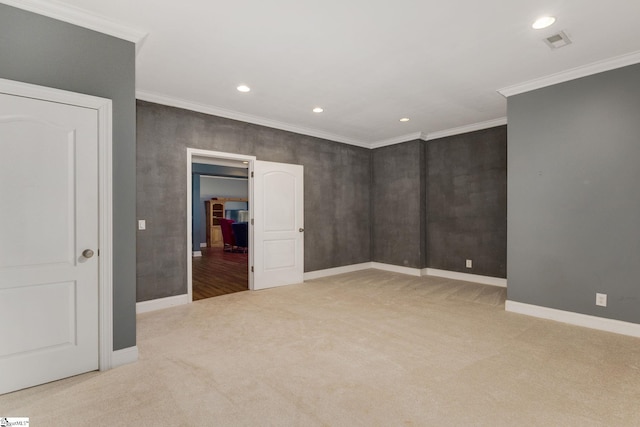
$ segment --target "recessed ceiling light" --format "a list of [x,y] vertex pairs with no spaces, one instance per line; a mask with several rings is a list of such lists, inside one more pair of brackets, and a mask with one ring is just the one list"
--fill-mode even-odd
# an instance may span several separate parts
[[402,119],[401,117],[400,122],[406,122],[410,121],[410,119],[405,117],[403,118]]
[[237,88],[238,91],[243,92],[249,92],[251,90],[248,86],[244,85],[239,85]]
[[319,107],[314,107],[312,111],[315,113],[320,113],[324,111],[323,108]]
[[250,162],[246,161],[241,162],[244,164],[248,164]]
[[543,29],[548,27],[552,25],[556,20],[556,18],[551,16],[543,16],[538,19],[532,24],[532,28],[535,29]]

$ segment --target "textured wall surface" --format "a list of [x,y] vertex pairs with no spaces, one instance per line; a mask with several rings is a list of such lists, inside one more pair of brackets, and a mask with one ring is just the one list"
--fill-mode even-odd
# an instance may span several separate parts
[[[508,298],[514,301],[636,323],[640,323],[640,197],[638,189],[640,171],[640,65],[633,65],[514,96],[508,99],[509,125],[508,180]],[[608,307],[595,306],[596,292],[608,294]]]
[[425,239],[425,184],[424,179],[425,151],[424,142],[418,140],[389,146],[372,150],[372,183],[371,187],[372,233],[372,261],[415,268],[423,268],[425,259],[424,243]]
[[0,77],[13,80],[107,98],[113,101],[113,329],[114,351],[136,345],[135,294],[136,266],[135,239],[135,47],[132,43],[69,24],[8,6],[0,4]]
[[147,219],[147,230],[138,232],[138,277],[137,300],[141,301],[186,293],[186,187],[186,147],[255,156],[262,160],[304,165],[305,195],[305,272],[370,261],[370,173],[369,150],[284,131],[146,102],[138,101],[137,190],[138,217]]
[[[428,266],[432,268],[506,278],[506,207],[507,185],[506,178],[507,134],[506,125],[493,128],[444,138],[427,142],[427,181],[428,189],[427,216],[428,220],[427,237]],[[466,259],[472,259],[472,269],[465,268]]]

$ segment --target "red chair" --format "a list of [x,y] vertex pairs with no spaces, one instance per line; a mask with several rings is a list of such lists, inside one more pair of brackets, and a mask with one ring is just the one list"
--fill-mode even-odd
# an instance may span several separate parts
[[223,218],[218,219],[220,225],[223,238],[224,245],[223,250],[226,251],[233,251],[234,245],[235,247],[235,242],[232,227],[234,220]]

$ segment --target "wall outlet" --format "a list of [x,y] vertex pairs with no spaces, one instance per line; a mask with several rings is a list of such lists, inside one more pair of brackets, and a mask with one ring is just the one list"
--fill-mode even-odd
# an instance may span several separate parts
[[146,230],[146,220],[138,220],[138,230]]
[[472,268],[472,260],[468,259],[466,261],[466,268]]
[[606,307],[607,305],[607,294],[597,293],[596,294],[596,305],[599,306]]

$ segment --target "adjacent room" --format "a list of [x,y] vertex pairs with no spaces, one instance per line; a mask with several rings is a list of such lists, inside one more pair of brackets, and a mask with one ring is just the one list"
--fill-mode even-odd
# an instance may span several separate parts
[[218,164],[192,163],[192,236],[193,248],[192,271],[192,301],[218,296],[249,289],[248,273],[249,269],[248,256],[248,224],[249,220],[248,199],[249,188],[247,167],[241,163],[235,164],[215,159],[211,160],[203,158],[199,160]]
[[640,284],[640,167],[640,3],[628,1],[489,1],[323,2],[137,2],[85,0],[0,0],[0,195],[3,205],[0,233],[0,420],[28,419],[32,424],[99,425],[640,425]]

